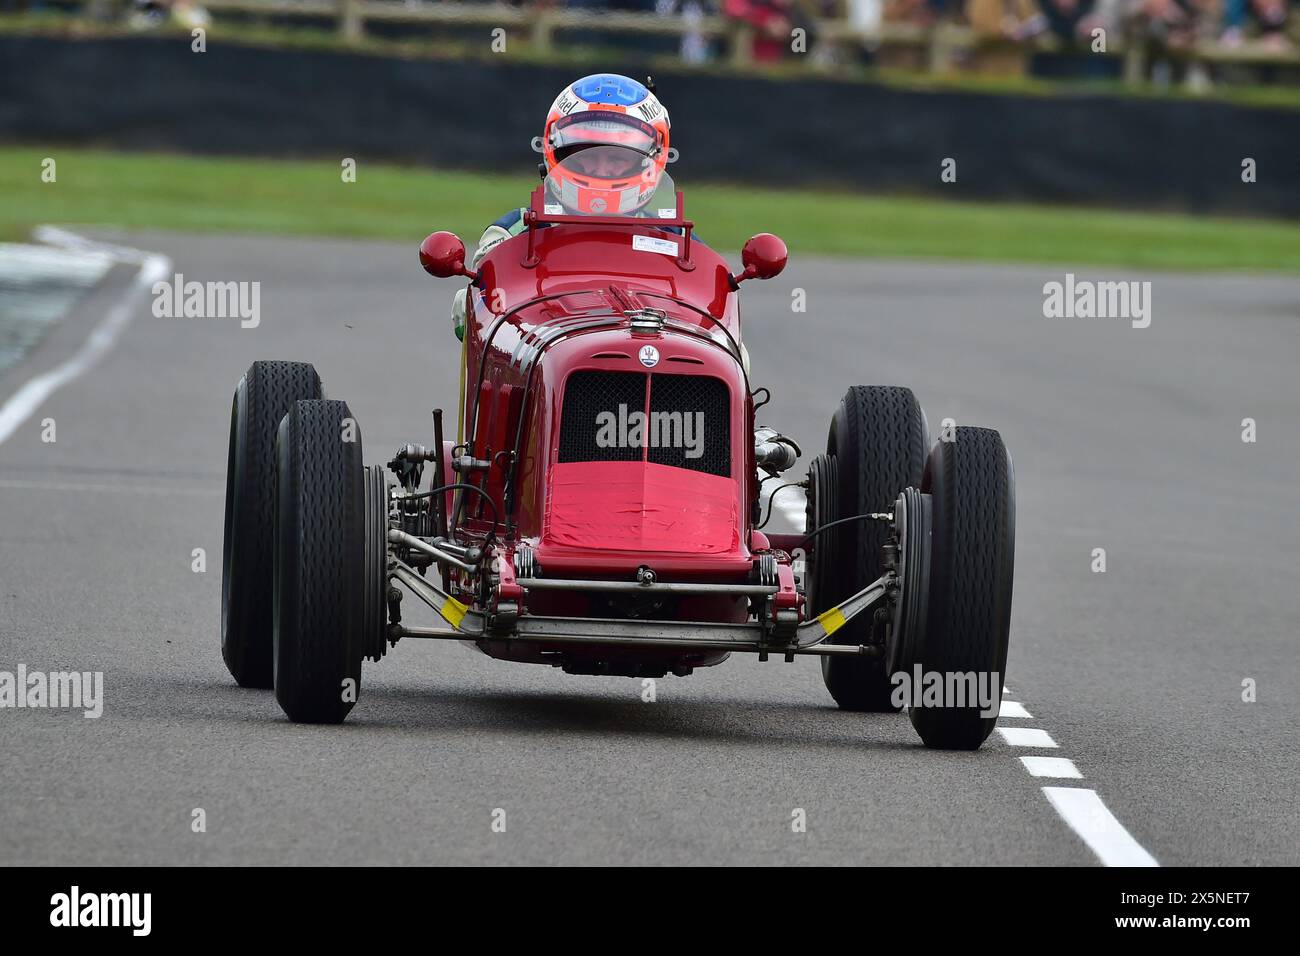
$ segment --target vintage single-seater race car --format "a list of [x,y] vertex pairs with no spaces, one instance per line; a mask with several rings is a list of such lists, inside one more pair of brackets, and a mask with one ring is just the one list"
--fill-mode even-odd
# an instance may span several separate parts
[[[756,235],[745,244],[739,273],[695,237],[680,194],[666,174],[637,213],[572,207],[552,173],[523,212],[524,230],[493,248],[471,271],[462,240],[447,232],[432,233],[420,245],[420,261],[430,275],[469,279],[457,434],[444,439],[441,411],[435,411],[430,443],[407,443],[384,465],[363,465],[361,433],[345,401],[323,398],[317,370],[304,363],[259,360],[239,380],[232,409],[225,522],[222,647],[230,672],[242,686],[271,687],[291,721],[342,722],[358,698],[363,657],[378,661],[399,641],[416,638],[465,640],[495,659],[551,664],[573,674],[661,677],[719,664],[736,652],[764,659],[819,655],[829,694],[845,710],[899,711],[896,675],[993,676],[1000,696],[1008,644],[1014,549],[1014,483],[1010,458],[997,431],[961,426],[931,446],[925,415],[909,389],[892,386],[852,386],[832,416],[825,452],[811,459],[804,480],[808,521],[803,533],[765,533],[761,487],[796,465],[800,445],[758,421],[769,390],[752,386],[741,334],[738,290],[744,281],[776,277],[786,265],[787,247],[773,234]],[[932,747],[974,749],[990,734],[997,712],[970,700],[925,706],[917,694],[907,712],[924,742]],[[437,611],[441,626],[414,626],[401,617],[405,592]]]

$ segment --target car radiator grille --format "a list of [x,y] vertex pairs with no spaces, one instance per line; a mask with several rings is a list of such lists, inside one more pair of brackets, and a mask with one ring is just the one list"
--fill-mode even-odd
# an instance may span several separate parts
[[617,413],[621,404],[632,410],[644,410],[647,375],[636,373],[589,371],[579,371],[570,375],[565,385],[559,453],[559,462],[608,461],[637,461],[643,458],[643,449],[634,447],[601,447],[598,441],[598,415],[609,412]]
[[[731,470],[729,390],[723,381],[711,376],[590,371],[573,372],[565,384],[558,460],[562,463],[593,461],[643,461],[727,477]],[[606,428],[602,436],[601,422],[629,422],[631,412],[645,413],[649,387],[649,414],[637,445],[631,428]],[[609,442],[612,433],[618,440]]]

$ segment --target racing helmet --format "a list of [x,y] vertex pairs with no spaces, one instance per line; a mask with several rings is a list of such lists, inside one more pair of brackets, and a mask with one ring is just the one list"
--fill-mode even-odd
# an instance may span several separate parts
[[654,195],[669,157],[669,113],[644,84],[619,74],[593,74],[566,86],[553,101],[540,142],[548,171],[548,185],[565,207],[585,213],[631,213],[643,207]]

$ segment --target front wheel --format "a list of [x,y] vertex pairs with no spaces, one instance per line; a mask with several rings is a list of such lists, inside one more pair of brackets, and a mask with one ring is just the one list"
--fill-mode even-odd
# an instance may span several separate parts
[[[810,465],[807,532],[811,533],[840,519],[851,519],[820,533],[811,556],[808,592],[811,613],[819,613],[860,591],[883,574],[882,548],[888,538],[888,527],[880,522],[854,518],[863,514],[888,512],[904,488],[920,485],[928,446],[927,426],[922,408],[909,388],[892,386],[855,386],[848,390],[833,418],[826,456],[820,456]],[[891,682],[883,658],[821,657],[824,683],[840,709],[869,712],[897,712]],[[831,643],[865,644],[882,643],[884,623],[871,614],[861,614],[833,636]]]
[[921,490],[929,495],[930,551],[927,612],[924,625],[908,629],[906,661],[913,674],[938,675],[944,688],[963,689],[956,699],[943,699],[938,706],[909,706],[909,718],[925,744],[931,748],[976,750],[993,730],[1000,703],[1008,650],[1015,539],[1014,473],[1011,460],[998,431],[982,428],[958,427],[953,440],[939,442],[929,456]]
[[276,699],[292,722],[340,723],[359,697],[364,641],[366,528],[361,436],[347,404],[340,400],[298,401],[281,422],[277,443],[277,490],[274,544],[274,683]]
[[275,447],[277,430],[282,419],[299,399],[319,399],[323,393],[319,376],[311,364],[282,361],[257,361],[249,368],[236,387],[232,403],[225,508],[222,589],[222,655],[230,672],[241,687],[271,688],[273,677],[272,640],[272,543],[275,488]]

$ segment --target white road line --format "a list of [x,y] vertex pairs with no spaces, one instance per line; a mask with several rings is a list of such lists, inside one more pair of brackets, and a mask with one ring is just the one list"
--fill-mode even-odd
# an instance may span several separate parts
[[100,244],[54,227],[40,227],[33,233],[37,238],[60,246],[110,254],[123,261],[139,263],[140,268],[127,294],[115,305],[92,331],[79,350],[67,360],[54,368],[28,381],[0,407],[0,445],[6,440],[58,389],[87,371],[112,349],[123,330],[135,316],[138,298],[150,291],[154,283],[168,277],[172,270],[171,260],[165,256],[124,247]]
[[33,229],[33,237],[38,241],[67,250],[107,255],[121,262],[141,264],[158,254],[130,247],[93,240],[62,228],[50,225],[39,225]]
[[1058,813],[1106,866],[1155,867],[1160,865],[1128,832],[1111,813],[1094,790],[1074,787],[1049,787],[1041,788]]
[[1038,756],[1023,756],[1019,758],[1026,769],[1032,776],[1057,778],[1082,779],[1082,774],[1070,759],[1059,757]]
[[114,257],[105,252],[92,250],[75,250],[23,243],[0,243],[0,268],[8,285],[19,288],[48,281],[52,277],[81,286],[92,285],[102,279],[114,262]]
[[[1067,786],[1044,786],[1042,791],[1059,815],[1075,832],[1106,866],[1158,867],[1159,863],[1135,840],[1109,810],[1094,790]],[[1033,755],[1018,757],[1025,770],[1034,778],[1082,779],[1083,775],[1071,760],[1063,757]],[[1057,744],[1046,731],[1034,728],[995,727],[1008,745],[1043,748],[1058,748]],[[1030,716],[1021,704],[1003,700],[1000,716],[1019,717]]]
[[1058,748],[1057,744],[1045,730],[1020,727],[995,727],[996,731],[1000,734],[1008,745],[1013,746],[1043,748]]

